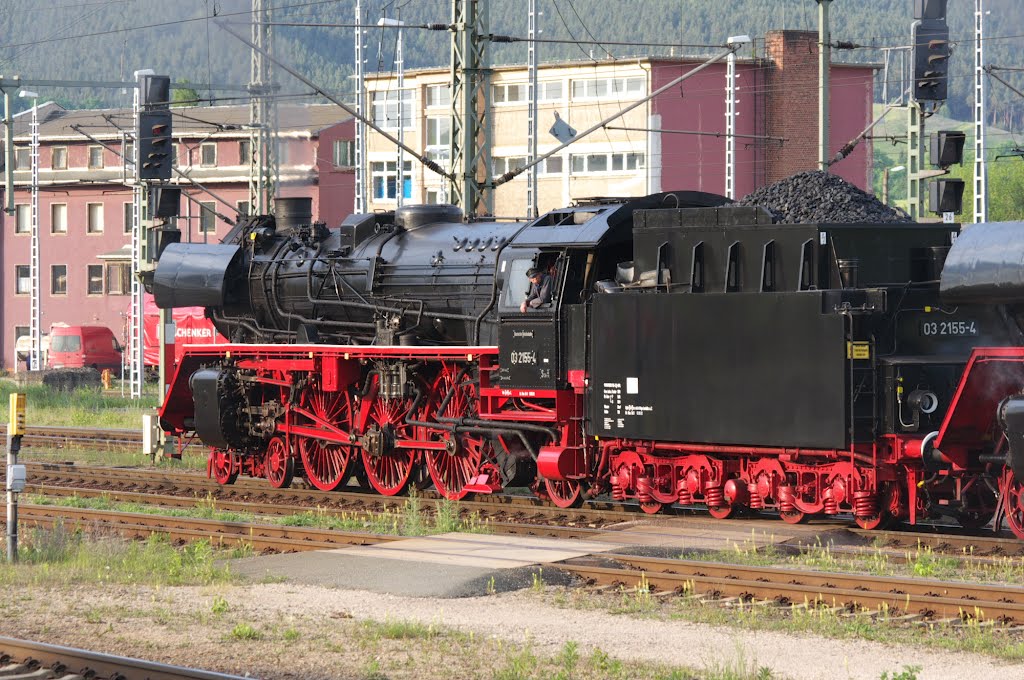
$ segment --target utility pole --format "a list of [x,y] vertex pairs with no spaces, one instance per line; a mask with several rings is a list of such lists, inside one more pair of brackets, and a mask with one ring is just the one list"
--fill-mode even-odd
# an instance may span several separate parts
[[[273,48],[271,18],[272,0],[252,0],[251,41],[258,48],[251,50],[251,75],[249,87],[250,99],[250,163],[249,196],[251,214],[266,214],[271,211],[279,180],[279,160],[277,150],[277,104],[273,98],[277,89],[273,82]],[[269,54],[271,58],[264,57],[264,53]]]
[[481,182],[478,177],[490,175],[491,136],[489,40],[489,0],[452,0],[451,83],[451,140],[452,182],[450,195],[452,202],[461,206],[467,217],[493,213],[493,184],[488,178]]
[[354,43],[355,57],[355,109],[356,113],[354,149],[355,183],[354,211],[358,214],[366,211],[365,174],[365,149],[366,126],[362,119],[365,115],[365,67],[363,51],[365,29],[362,28],[362,19],[361,0],[355,0],[355,39]]
[[[131,277],[131,312],[129,316],[128,350],[129,358],[129,396],[134,399],[141,399],[144,380],[144,311],[143,288],[140,277],[136,275]],[[147,214],[148,196],[147,186],[139,179],[141,141],[136,134],[133,145],[134,169],[132,225],[131,239],[132,253],[132,267],[134,272],[140,272],[145,266],[144,242],[145,232],[144,218]],[[133,131],[139,131],[142,102],[141,86],[144,78],[155,73],[150,69],[143,69],[134,72],[137,83],[133,97]]]
[[30,369],[38,371],[44,368],[42,362],[41,298],[40,226],[39,221],[39,171],[40,167],[39,148],[38,93],[26,90],[21,90],[19,97],[32,99],[30,131],[31,139],[30,150],[31,172],[30,227],[30,317],[29,322],[31,343],[29,358]]
[[[737,112],[736,107],[738,103],[736,81],[736,60],[735,51],[731,51],[727,58],[726,85],[726,166],[725,195],[732,200],[736,198],[735,182],[736,178],[735,141]],[[746,35],[732,36],[727,39],[727,45],[738,47],[751,42],[750,37]]]
[[831,62],[831,40],[829,18],[829,8],[832,0],[817,0],[819,8],[819,144],[818,169],[827,173],[830,161],[829,144],[830,135],[829,130],[829,81]]
[[[538,71],[536,38],[538,37],[536,0],[528,0],[528,97],[529,105],[527,118],[528,138],[528,161],[532,163],[537,156],[538,136]],[[528,172],[527,177],[526,204],[526,214],[528,218],[535,218],[538,214],[537,181],[538,168],[534,164]]]
[[396,41],[395,64],[397,79],[398,101],[397,105],[398,127],[397,137],[398,139],[396,164],[397,168],[396,183],[396,206],[401,208],[404,202],[405,184],[404,166],[405,162],[405,141],[404,132],[405,128],[404,87],[403,31],[404,23],[397,18],[393,19],[383,17],[376,22],[378,26],[396,27],[397,32]]
[[17,88],[20,83],[15,78],[15,82],[3,88],[3,92],[5,111],[4,125],[5,129],[5,187],[6,199],[5,212],[9,215],[15,215],[14,182],[14,152],[13,131],[14,125],[12,105],[11,90]]
[[974,92],[975,101],[974,110],[974,150],[975,156],[973,181],[974,223],[987,222],[987,168],[985,154],[986,99],[984,65],[984,0],[975,0],[975,25]]

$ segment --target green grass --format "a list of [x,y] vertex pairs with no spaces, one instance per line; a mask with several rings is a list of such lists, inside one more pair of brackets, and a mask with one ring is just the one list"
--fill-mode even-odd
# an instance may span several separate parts
[[218,565],[217,561],[236,553],[215,550],[208,541],[197,541],[178,548],[170,544],[165,534],[155,534],[143,541],[130,541],[116,537],[91,537],[82,532],[58,524],[54,529],[33,529],[20,532],[19,564],[0,563],[0,584],[7,586],[89,584],[204,585],[228,583],[235,580],[228,568]]
[[442,500],[438,502],[434,514],[425,510],[418,496],[412,494],[399,509],[385,508],[382,512],[373,514],[351,513],[334,513],[321,508],[279,518],[277,523],[288,526],[319,528],[343,531],[366,531],[370,533],[409,536],[420,536],[454,532],[471,533],[489,533],[490,529],[485,521],[481,520],[478,513],[466,513],[463,517],[457,502]]
[[194,507],[182,508],[171,508],[141,503],[116,501],[105,495],[85,497],[73,496],[51,496],[27,494],[23,496],[26,503],[63,507],[137,513],[162,516],[207,519],[228,522],[265,523],[285,526],[317,528],[340,531],[363,531],[377,534],[419,536],[453,532],[482,533],[489,531],[486,522],[481,521],[477,513],[469,513],[461,520],[457,502],[441,501],[435,514],[423,510],[419,497],[411,496],[400,509],[386,509],[378,514],[336,513],[319,508],[298,514],[268,517],[248,512],[227,511],[218,509],[216,499],[209,497],[198,501]]
[[[886,644],[902,644],[910,646],[980,654],[1016,662],[1024,659],[1024,635],[1020,631],[998,628],[971,618],[961,626],[907,623],[900,618],[901,613],[883,608],[875,612],[865,610],[853,613],[835,609],[829,604],[803,603],[799,606],[790,608],[751,603],[723,606],[697,598],[669,598],[663,601],[646,596],[642,589],[622,588],[618,593],[596,594],[575,590],[563,590],[541,596],[558,606],[570,609],[590,609],[607,611],[629,617],[733,627],[739,630],[762,630],[801,634],[818,634],[830,638],[874,641]],[[903,680],[914,676],[898,674],[893,677]],[[751,674],[727,677],[758,677]]]
[[0,380],[0,403],[7,405],[11,393],[24,393],[26,397],[26,418],[28,426],[54,426],[137,429],[141,427],[141,415],[152,410],[159,404],[155,396],[146,396],[139,400],[134,400],[117,395],[105,394],[99,389],[81,389],[71,392],[59,392],[42,385],[18,386],[10,380]]
[[955,581],[986,582],[1024,585],[1024,561],[1016,557],[994,557],[984,562],[974,561],[966,550],[962,555],[936,553],[931,547],[918,544],[915,549],[896,553],[877,545],[862,553],[850,554],[834,551],[832,542],[800,546],[798,553],[782,549],[774,545],[759,546],[752,540],[727,550],[709,551],[692,551],[681,553],[680,558],[752,566],[772,566],[813,569],[822,571],[866,574],[880,576],[903,576]]

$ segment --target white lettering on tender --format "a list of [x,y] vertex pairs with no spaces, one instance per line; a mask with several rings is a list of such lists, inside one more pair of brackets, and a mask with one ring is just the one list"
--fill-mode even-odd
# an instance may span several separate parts
[[194,338],[213,339],[213,330],[209,328],[186,328],[179,326],[175,333],[175,338]]

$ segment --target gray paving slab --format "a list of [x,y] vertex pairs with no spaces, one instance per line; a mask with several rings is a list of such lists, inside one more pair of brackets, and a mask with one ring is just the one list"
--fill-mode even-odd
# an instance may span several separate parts
[[535,573],[547,585],[567,585],[571,580],[570,576],[558,570],[544,569],[537,565],[610,550],[618,546],[607,543],[559,540],[546,538],[452,533],[369,546],[262,556],[233,560],[230,565],[233,571],[257,581],[275,580],[371,591],[405,596],[454,598],[478,596],[530,587],[535,581]]

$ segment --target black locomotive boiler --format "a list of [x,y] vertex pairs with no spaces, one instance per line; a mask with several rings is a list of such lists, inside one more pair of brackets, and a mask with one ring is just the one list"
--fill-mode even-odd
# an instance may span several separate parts
[[[1001,508],[1014,531],[1024,536],[1024,511],[1011,448],[1019,412],[1012,396],[1024,389],[1024,352],[1015,313],[987,292],[984,276],[940,290],[942,269],[962,271],[978,249],[959,245],[957,226],[934,224],[777,224],[763,208],[728,206],[722,196],[673,191],[637,199],[596,201],[553,211],[531,222],[465,222],[452,206],[410,206],[391,213],[352,216],[337,228],[313,222],[305,205],[285,202],[278,214],[240,221],[221,245],[176,244],[163,251],[152,284],[158,306],[202,305],[231,344],[188,348],[160,413],[165,430],[178,435],[194,432],[211,447],[210,470],[224,484],[243,472],[283,486],[299,472],[321,489],[336,489],[356,475],[385,495],[431,484],[450,499],[525,485],[558,505],[570,506],[601,494],[636,502],[648,513],[676,504],[705,506],[716,517],[767,509],[794,523],[814,514],[850,514],[864,527],[944,513],[967,525],[983,525]],[[520,311],[531,268],[552,277],[551,296],[539,308]]]

